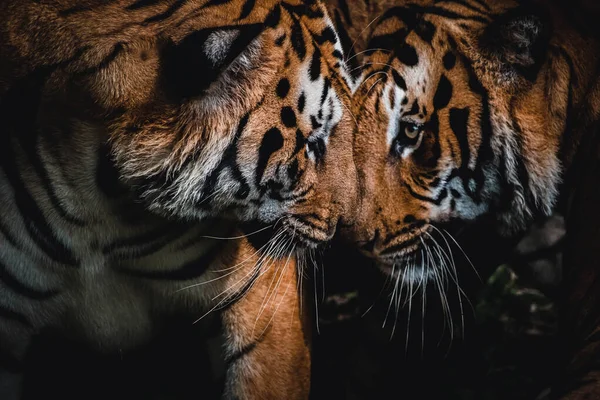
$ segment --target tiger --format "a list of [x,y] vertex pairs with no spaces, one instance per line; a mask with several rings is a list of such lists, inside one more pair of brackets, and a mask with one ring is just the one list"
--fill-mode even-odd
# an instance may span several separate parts
[[[598,122],[600,118],[600,37],[597,26],[598,5],[591,2],[488,0],[368,0],[353,2],[331,0],[330,6],[341,36],[346,38],[348,57],[359,65],[350,69],[360,77],[353,99],[352,114],[358,127],[354,142],[355,161],[359,180],[359,195],[354,222],[341,233],[391,281],[396,293],[412,293],[415,288],[459,283],[453,264],[461,258],[460,234],[480,224],[503,238],[517,238],[531,226],[556,212],[565,216],[566,232],[560,301],[562,338],[566,348],[558,351],[565,367],[552,395],[573,399],[600,396],[597,367],[600,337],[598,290],[598,189]],[[569,384],[579,378],[585,387],[574,389]]]
[[193,323],[213,318],[221,324],[225,370],[224,399],[307,399],[310,388],[311,335],[309,306],[302,306],[302,263],[306,255],[328,242],[352,206],[357,182],[352,150],[351,95],[355,84],[346,65],[340,38],[322,2],[310,0],[50,0],[32,1],[10,0],[0,2],[0,112],[2,116],[0,165],[0,399],[20,399],[25,359],[33,335],[49,330],[105,354],[128,349],[148,341],[168,315],[185,314]]

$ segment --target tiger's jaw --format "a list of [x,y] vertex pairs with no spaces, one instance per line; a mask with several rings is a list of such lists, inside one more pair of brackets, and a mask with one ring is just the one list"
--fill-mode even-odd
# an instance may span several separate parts
[[424,226],[414,229],[411,233],[397,235],[393,235],[380,234],[381,230],[376,230],[374,236],[367,242],[359,242],[360,250],[363,254],[372,259],[382,273],[393,278],[404,269],[408,269],[411,265],[424,267],[420,261],[424,258],[424,240],[432,229],[430,226]]
[[323,246],[332,239],[336,230],[336,221],[319,218],[318,215],[289,215],[283,222],[283,226],[288,237],[301,249],[315,249]]
[[462,251],[456,237],[459,237],[466,225],[458,223],[448,223],[436,224],[425,222],[419,222],[406,226],[390,234],[376,230],[372,238],[368,241],[359,242],[360,250],[363,254],[370,258],[381,272],[392,279],[399,279],[406,284],[434,279],[451,274],[455,265],[455,255]]

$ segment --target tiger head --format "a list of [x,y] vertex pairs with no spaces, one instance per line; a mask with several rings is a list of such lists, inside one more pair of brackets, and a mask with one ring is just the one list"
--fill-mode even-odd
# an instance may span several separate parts
[[53,127],[52,113],[62,117],[61,128],[68,127],[73,142],[89,142],[89,146],[105,144],[120,181],[150,210],[168,217],[191,220],[215,217],[272,224],[279,221],[294,231],[304,244],[315,245],[330,239],[340,216],[348,211],[356,178],[352,155],[351,125],[346,109],[350,106],[352,82],[347,74],[339,39],[324,8],[319,2],[294,0],[232,1],[197,0],[185,1],[124,0],[120,1],[68,1],[51,0],[38,2],[2,2],[0,14],[12,16],[0,29],[2,58],[12,63],[3,65],[0,78],[0,89],[39,77],[40,111],[45,117],[42,128]]
[[522,230],[537,215],[550,213],[556,201],[561,172],[558,151],[569,105],[569,57],[552,44],[549,17],[539,11],[507,2],[476,1],[466,3],[449,2],[426,2],[391,8],[378,19],[369,42],[362,81],[355,95],[354,111],[358,121],[358,133],[355,139],[355,158],[359,179],[360,204],[357,208],[357,221],[350,234],[364,253],[376,260],[381,269],[388,272],[415,265],[432,273],[433,265],[449,256],[445,249],[453,242],[448,228],[464,227],[471,221],[491,217],[500,233],[510,235]]

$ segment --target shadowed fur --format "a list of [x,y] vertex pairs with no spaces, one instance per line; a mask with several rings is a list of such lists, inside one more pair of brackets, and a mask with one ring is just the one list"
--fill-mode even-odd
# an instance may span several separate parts
[[0,111],[2,115],[0,169],[0,360],[0,398],[17,399],[20,364],[33,334],[47,328],[73,331],[90,346],[109,351],[132,347],[148,339],[164,316],[177,309],[198,320],[218,314],[222,320],[228,366],[225,393],[226,398],[307,398],[309,388],[310,338],[305,328],[307,307],[298,307],[302,291],[297,254],[328,241],[353,204],[356,176],[352,155],[351,119],[348,113],[353,82],[346,68],[340,40],[324,7],[317,1],[187,0],[51,1],[5,1],[0,4]]

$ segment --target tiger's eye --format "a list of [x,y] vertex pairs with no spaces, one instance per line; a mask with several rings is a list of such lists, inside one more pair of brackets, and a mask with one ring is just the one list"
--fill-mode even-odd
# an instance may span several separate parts
[[418,136],[421,131],[422,127],[419,125],[413,123],[409,123],[407,124],[406,124],[404,132],[406,136],[410,139],[414,139]]

